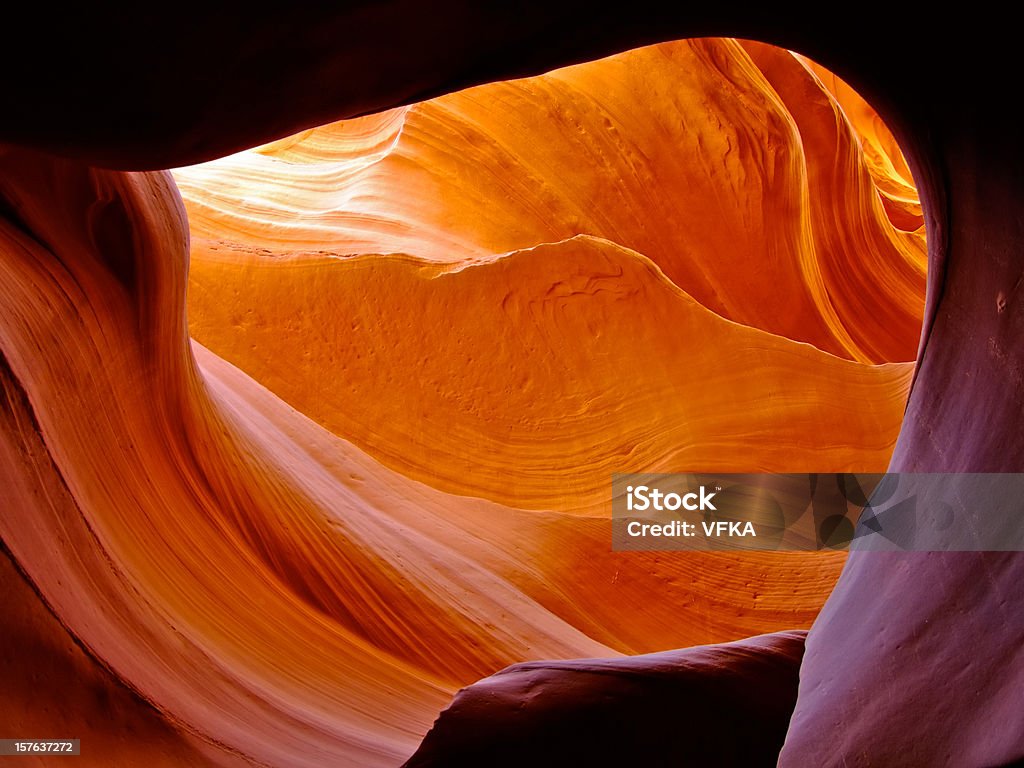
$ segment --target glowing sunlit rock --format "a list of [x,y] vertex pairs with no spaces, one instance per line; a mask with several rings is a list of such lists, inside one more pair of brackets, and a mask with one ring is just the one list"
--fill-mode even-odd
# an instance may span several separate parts
[[[603,238],[651,258],[674,283],[711,310],[732,320],[814,345],[833,354],[867,362],[912,361],[917,348],[924,283],[924,236],[895,229],[886,217],[871,160],[837,102],[804,61],[780,49],[721,39],[664,44],[524,80],[486,85],[388,113],[322,127],[260,149],[174,172],[188,207],[194,241],[202,252],[231,242],[266,257],[308,253],[340,256],[399,253],[447,263],[461,263],[585,234]],[[210,301],[246,301],[229,295],[193,302],[192,315],[200,320]]]

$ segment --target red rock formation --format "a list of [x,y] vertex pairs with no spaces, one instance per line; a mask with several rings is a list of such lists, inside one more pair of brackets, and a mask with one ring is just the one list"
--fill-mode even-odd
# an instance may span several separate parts
[[[250,252],[256,242],[274,243],[274,216],[250,217],[225,185],[193,190],[197,237],[192,327],[336,434],[352,440],[375,458],[320,429],[200,346],[191,351],[184,330],[185,221],[168,175],[109,172],[12,149],[3,155],[6,210],[3,350],[11,372],[6,384],[12,417],[5,435],[7,505],[22,511],[3,522],[3,539],[55,612],[97,658],[180,725],[249,760],[315,766],[328,756],[359,764],[393,764],[411,749],[450,690],[512,662],[529,658],[642,652],[809,623],[834,579],[841,557],[615,555],[609,551],[607,475],[616,469],[727,468],[783,469],[808,460],[827,470],[881,468],[893,442],[910,371],[906,364],[873,366],[840,358],[710,312],[644,255],[600,237],[580,234],[552,244],[488,255],[495,242],[451,226],[418,230],[423,256],[332,258],[307,252],[319,235],[331,246],[349,236],[306,215],[306,231],[280,218],[276,256]],[[264,203],[315,209],[334,196],[356,201],[367,169],[378,170],[410,129],[408,111],[318,130],[241,157],[313,173],[326,166],[332,183]],[[444,261],[436,239],[448,231],[475,249]],[[511,85],[452,98],[501,100]],[[750,61],[734,43],[720,44],[735,66]],[[383,723],[389,736],[367,738],[371,721]],[[756,434],[772,435],[758,452],[746,449]],[[544,94],[551,77],[519,84]],[[545,237],[539,218],[520,237]],[[649,229],[636,208],[631,231]],[[450,141],[458,124],[438,123]],[[632,54],[641,67],[658,55]],[[585,84],[585,67],[569,73]]]
[[[220,371],[224,386],[192,376],[180,315],[183,229],[168,183],[159,177],[124,177],[53,164],[5,153],[1,345],[18,385],[5,383],[5,425],[1,471],[3,540],[59,617],[122,680],[137,681],[145,696],[199,724],[204,733],[231,734],[250,754],[297,765],[322,743],[352,759],[385,762],[409,750],[416,736],[360,722],[356,711],[388,689],[390,707],[411,702],[384,683],[331,696],[339,677],[313,638],[324,614],[308,607],[325,593],[305,581],[307,548],[266,543],[307,530],[289,513],[282,523],[245,529],[241,521],[278,518],[247,511],[250,494],[292,497],[286,475],[308,455],[275,437],[276,457],[264,454],[267,425],[297,418],[248,381],[200,351],[204,371]],[[1016,45],[1005,28],[981,25],[973,8],[908,21],[904,10],[849,14],[840,25],[823,24],[821,17],[729,6],[659,10],[641,1],[623,7],[557,2],[505,11],[403,3],[274,18],[214,12],[76,17],[54,16],[21,29],[46,29],[46,47],[31,34],[14,34],[0,52],[10,83],[3,139],[102,164],[158,169],[206,159],[335,119],[478,81],[532,72],[651,40],[718,32],[767,39],[808,53],[849,78],[894,124],[923,191],[931,261],[929,302],[915,383],[894,464],[899,469],[1016,471],[1024,453],[1017,427],[1024,397],[1021,379],[1021,145],[1003,73],[1016,71]],[[809,638],[797,708],[782,757],[785,765],[995,765],[1024,755],[1019,727],[1020,555],[861,555],[852,558],[845,577]],[[302,621],[289,632],[264,620],[278,609],[252,597],[282,599]],[[177,508],[184,495],[184,523],[150,535],[153,509]],[[216,577],[248,550],[240,574],[280,588],[266,591]],[[215,595],[229,585],[236,602],[192,603],[198,579]],[[173,530],[180,548],[153,546],[125,556],[136,535],[155,545]],[[277,416],[245,426],[248,398]],[[179,415],[196,409],[209,428],[183,439],[195,425]],[[421,700],[441,701],[446,686],[424,684]],[[333,438],[304,421],[292,433],[317,434],[337,451]],[[180,488],[165,504],[154,482]],[[297,656],[308,676],[285,675]],[[277,752],[270,742],[282,732],[293,738]],[[390,668],[374,645],[373,668]],[[373,594],[354,577],[353,595]],[[374,731],[378,752],[358,736]],[[384,44],[397,52],[377,67]],[[215,484],[226,461],[230,483]],[[97,527],[85,528],[82,503]],[[234,624],[238,605],[250,623]],[[49,67],[34,66],[43,50]]]

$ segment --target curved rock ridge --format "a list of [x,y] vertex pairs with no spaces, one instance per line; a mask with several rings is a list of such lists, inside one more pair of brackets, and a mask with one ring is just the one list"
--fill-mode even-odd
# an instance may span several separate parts
[[[919,194],[903,152],[889,128],[859,93],[834,73],[809,58],[795,54],[797,59],[813,73],[834,98],[841,108],[843,116],[851,123],[862,148],[869,173],[881,196],[881,200],[891,221],[897,228],[923,236],[924,218]],[[744,42],[749,51],[765,47],[756,43]]]
[[[840,104],[805,61],[782,49],[720,38],[664,43],[522,80],[492,83],[367,118],[338,122],[262,148],[174,172],[187,206],[194,241],[245,245],[268,257],[312,251],[347,256],[369,253],[404,253],[431,260],[460,263],[585,234],[602,238],[644,254],[701,304],[734,321],[811,344],[842,357],[873,363],[915,359],[923,304],[925,248],[922,227],[907,233],[891,224],[884,205],[910,181],[883,165],[878,145],[896,153],[880,123],[870,122],[870,108],[859,100],[857,121],[845,119]],[[870,126],[869,140],[859,140],[855,125]],[[786,286],[786,299],[780,307],[779,286]]]
[[826,472],[884,470],[897,435],[912,372],[912,364],[865,365],[837,358],[810,346],[723,319],[677,288],[650,259],[608,241],[582,236],[455,268],[409,257],[368,255],[341,261],[324,257],[265,258],[243,251],[197,246],[191,281],[193,335],[319,423],[351,441],[394,470],[444,490],[519,507],[610,515],[609,476],[620,471],[785,471],[800,466]]

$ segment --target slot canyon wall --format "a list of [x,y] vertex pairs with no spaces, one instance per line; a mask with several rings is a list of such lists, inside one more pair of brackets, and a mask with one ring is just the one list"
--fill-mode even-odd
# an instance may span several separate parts
[[[672,469],[696,461],[734,470],[1018,471],[1022,458],[1021,153],[1003,82],[1014,67],[1011,45],[976,19],[850,18],[841,27],[754,11],[659,10],[642,2],[603,11],[565,1],[503,10],[401,2],[271,17],[215,11],[46,19],[46,43],[27,35],[0,52],[12,83],[0,135],[1,380],[0,492],[5,618],[0,666],[11,681],[0,703],[10,736],[80,736],[87,765],[397,765],[410,756],[455,691],[514,662],[534,659],[462,691],[412,762],[419,765],[556,759],[536,749],[552,718],[573,724],[565,737],[593,727],[585,706],[603,695],[651,713],[682,700],[696,729],[760,721],[731,751],[666,743],[662,753],[711,765],[1003,765],[1024,756],[1020,724],[1024,622],[1015,587],[1023,569],[1017,553],[705,555],[611,554],[604,478],[629,466]],[[700,40],[619,54],[603,69],[547,70],[652,43],[711,34],[755,39],[797,50],[817,62],[757,43]],[[878,108],[906,151],[924,206],[917,204],[893,139],[832,70]],[[538,690],[548,691],[517,732],[488,732]],[[735,349],[733,374],[700,380],[715,347]],[[631,676],[616,689],[587,682],[597,668]],[[679,101],[702,106],[686,125],[671,122]],[[596,759],[613,760],[615,744],[592,738]],[[694,160],[713,153],[722,167],[695,171]],[[929,293],[921,306],[926,225]],[[488,690],[502,703],[481,720]],[[515,121],[532,104],[546,119]]]

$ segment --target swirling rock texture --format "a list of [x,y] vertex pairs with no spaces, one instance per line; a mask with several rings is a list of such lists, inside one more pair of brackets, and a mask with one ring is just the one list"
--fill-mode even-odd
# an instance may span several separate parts
[[885,467],[903,405],[910,366],[849,365],[912,360],[918,342],[924,283],[923,231],[903,232],[889,223],[856,134],[831,95],[802,63],[783,50],[749,44],[717,40],[662,45],[524,80],[489,85],[371,117],[331,125],[211,164],[175,171],[193,232],[189,318],[195,339],[247,372],[299,410],[403,473],[450,491],[524,508],[608,510],[607,478],[614,471],[695,467],[757,471],[814,465],[826,471]]
[[[633,421],[592,432],[612,363],[580,354],[562,363],[563,329],[613,334],[613,319],[672,356],[649,365],[619,407],[672,403],[671,418],[691,417],[682,401],[699,393],[673,356],[693,351],[674,324],[760,351],[757,368],[788,384],[824,364],[833,372],[790,404],[810,430],[798,440],[780,415],[754,435],[780,435],[793,469],[879,465],[896,429],[911,370],[903,362],[918,348],[909,403],[891,467],[919,471],[1017,471],[1021,463],[1021,219],[1021,150],[997,73],[1013,71],[1011,41],[988,29],[980,51],[963,50],[976,29],[967,13],[901,33],[901,11],[850,17],[840,28],[774,11],[666,9],[640,1],[618,9],[559,2],[486,10],[405,2],[268,16],[217,12],[46,18],[48,67],[32,67],[39,41],[16,35],[0,54],[11,80],[3,123],[1,346],[5,358],[0,533],[16,567],[5,571],[5,594],[18,609],[4,625],[4,665],[20,682],[4,692],[4,716],[18,728],[74,727],[115,748],[78,759],[98,765],[169,764],[394,765],[409,755],[455,689],[514,660],[613,656],[729,639],[811,621],[840,564],[817,559],[613,557],[593,484],[594,443]],[[777,145],[778,162],[803,177],[796,207],[780,181],[761,196],[763,236],[762,260],[733,258],[714,238],[682,260],[631,220],[643,209],[668,217],[671,208],[625,195],[612,214],[584,207],[570,231],[533,239],[544,227],[488,184],[473,182],[487,215],[451,220],[431,170],[408,169],[409,196],[382,204],[379,223],[353,224],[399,159],[427,158],[393,128],[431,117],[425,106],[362,121],[333,162],[324,162],[321,131],[262,150],[349,178],[353,200],[335,200],[325,218],[302,192],[292,199],[313,228],[365,238],[360,248],[302,244],[302,227],[254,245],[244,233],[275,228],[267,205],[231,206],[197,233],[194,309],[200,336],[205,305],[210,343],[254,378],[188,338],[184,318],[187,223],[170,176],[102,170],[172,168],[478,82],[532,73],[650,42],[712,33],[764,39],[805,52],[851,81],[896,127],[924,196],[917,209],[897,154],[856,99],[808,63],[745,44],[697,47],[731,83],[749,75],[789,116],[776,126],[801,146]],[[1021,757],[1019,555],[855,553],[807,639],[795,709],[780,757],[783,765],[999,765]],[[515,331],[552,347],[537,383],[581,382],[578,402],[541,404],[513,425],[492,423],[495,373],[469,365],[458,389],[409,375],[392,386],[351,362],[362,352],[337,340],[355,389],[303,392],[304,373],[331,366],[314,334],[301,339],[312,355],[285,386],[245,353],[245,323],[214,339],[218,305],[236,313],[246,304],[216,289],[215,277],[260,290],[249,304],[281,323],[291,268],[329,285],[341,310],[358,316],[360,291],[390,316],[364,348],[437,376],[468,367],[437,360],[435,337],[422,339],[419,358],[393,341],[419,328],[414,312],[511,360],[513,334],[484,334],[507,292]],[[506,458],[518,442],[524,462],[536,461],[542,440],[565,462],[539,466],[556,484],[576,461],[581,480],[554,499],[542,482],[496,482],[489,466],[534,477]],[[665,461],[701,434],[699,418],[669,447],[655,412],[634,435],[619,434],[622,456]],[[906,327],[919,266],[921,216],[929,229],[929,295],[921,344]],[[529,175],[556,222],[569,210],[556,189],[589,162]],[[713,298],[714,263],[767,272]],[[884,248],[863,274],[841,256],[842,237]],[[472,475],[426,478],[424,453],[436,444],[439,462],[472,461]],[[448,123],[473,138],[497,131],[464,103]],[[338,403],[373,408],[386,403],[387,440]],[[844,440],[837,448],[825,405],[847,395]],[[615,103],[615,94],[562,73],[569,92]],[[631,299],[657,309],[660,327],[616,306]],[[332,312],[310,303],[313,325],[325,332],[364,333],[326,324]],[[553,412],[593,436],[582,441],[549,426]],[[367,171],[340,167],[347,154],[382,157]],[[456,286],[471,281],[478,313],[475,325]],[[425,433],[398,430],[417,401]],[[860,154],[838,138],[849,123],[861,132]],[[95,713],[65,694],[87,682]],[[402,286],[397,301],[358,270]],[[767,280],[787,289],[785,302],[763,299]],[[747,93],[744,107],[759,116],[777,113]],[[790,700],[793,682],[781,684],[766,709]],[[756,388],[734,395],[732,406],[776,391]],[[457,455],[457,439],[481,441],[475,456]],[[769,462],[745,443],[736,461]],[[577,151],[601,150],[601,141],[580,137]],[[230,167],[208,192],[230,190]],[[821,227],[837,209],[856,218]],[[526,220],[500,242],[506,219]],[[633,87],[645,94],[658,80],[644,76]],[[704,388],[742,387],[737,376]],[[545,114],[555,132],[573,123]],[[609,287],[622,271],[621,301]],[[780,258],[788,242],[799,266]]]

